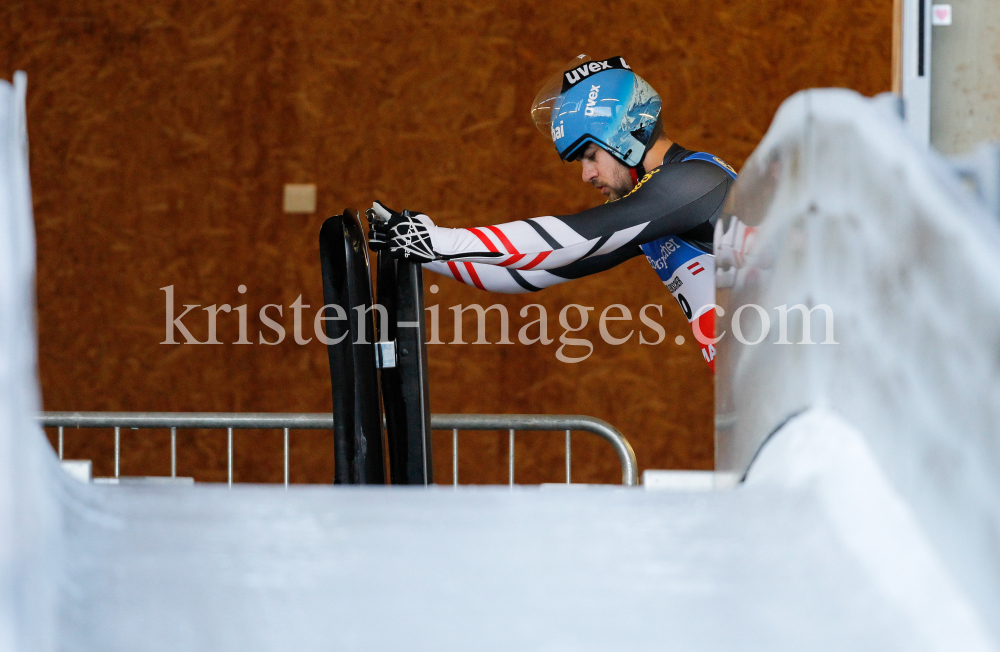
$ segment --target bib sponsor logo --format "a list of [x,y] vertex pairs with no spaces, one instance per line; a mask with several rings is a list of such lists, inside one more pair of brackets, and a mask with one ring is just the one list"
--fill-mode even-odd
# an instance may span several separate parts
[[565,92],[590,75],[606,70],[617,69],[631,70],[622,57],[613,57],[602,61],[588,62],[576,67],[564,73],[563,82],[561,92]]
[[676,243],[671,240],[666,240],[661,246],[660,250],[662,259],[666,259],[669,255],[676,251],[680,249],[680,248]]
[[[668,240],[660,245],[660,256],[656,258],[646,256],[649,263],[654,270],[662,270],[667,268],[667,260],[670,255],[680,249],[680,246],[671,240]],[[680,288],[680,280],[678,277],[677,282]],[[673,292],[675,288],[670,287],[670,291]]]

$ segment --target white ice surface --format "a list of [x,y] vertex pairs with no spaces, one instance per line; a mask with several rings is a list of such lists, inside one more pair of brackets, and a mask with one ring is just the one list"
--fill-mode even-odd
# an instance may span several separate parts
[[[716,322],[729,332],[717,346],[717,469],[740,477],[762,440],[788,417],[808,407],[828,407],[863,434],[874,457],[996,637],[1000,636],[1000,253],[1000,223],[965,190],[938,155],[910,139],[900,121],[856,93],[836,88],[800,92],[783,103],[764,139],[742,169],[728,208],[758,231],[752,253],[731,288],[719,290],[717,298],[728,314]],[[777,306],[829,306],[833,312],[836,344],[778,344]],[[737,307],[750,303],[767,309],[772,327],[761,345],[741,345],[732,333],[731,318]],[[796,310],[788,321],[788,341],[800,342],[804,323]],[[813,342],[825,340],[824,316],[818,312],[810,319]],[[751,309],[743,320],[748,341],[753,341],[758,320]]]
[[977,650],[995,649],[991,639],[974,607],[958,587],[925,536],[911,509],[894,488],[872,456],[864,435],[834,412],[821,408],[813,408],[790,420],[765,444],[749,471],[746,487],[767,486],[792,490],[811,490],[837,538],[859,561],[878,590],[910,617],[912,630],[932,649]]
[[24,78],[16,89],[0,84],[0,451],[0,651],[121,652],[139,650],[283,651],[338,650],[756,650],[993,650],[976,614],[931,545],[902,493],[896,493],[865,444],[873,433],[861,434],[837,414],[822,410],[807,412],[773,436],[761,452],[748,482],[731,491],[656,492],[610,487],[578,489],[364,488],[248,486],[102,486],[79,483],[65,474],[32,418],[39,406],[32,304],[33,246],[23,118]]
[[85,487],[83,506],[72,511],[68,529],[72,577],[80,589],[78,597],[64,596],[64,645],[73,650],[323,650],[384,649],[485,650],[948,650],[922,638],[906,605],[893,598],[841,536],[827,512],[825,498],[811,488],[779,487],[764,483],[726,492],[666,493],[609,488],[557,491],[491,489],[463,490],[294,488],[289,493],[270,487],[159,489]]
[[905,504],[888,484],[859,433],[836,415],[819,409],[793,420],[767,442],[746,484],[730,491],[648,492],[613,487],[572,490],[313,488],[236,487],[138,488],[73,484],[74,499],[65,503],[69,590],[61,594],[62,644],[66,650],[359,650],[363,649],[508,650],[968,650],[995,650],[972,607],[947,574]]

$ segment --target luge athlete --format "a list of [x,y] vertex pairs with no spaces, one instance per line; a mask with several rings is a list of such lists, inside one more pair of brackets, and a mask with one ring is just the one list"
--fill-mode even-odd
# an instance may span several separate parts
[[662,134],[661,99],[651,86],[633,72],[621,56],[594,62],[583,54],[564,72],[542,87],[531,111],[537,126],[552,139],[562,160],[582,162],[582,178],[609,198],[605,204],[572,215],[546,216],[485,227],[453,228],[437,227],[428,216],[410,211],[396,212],[376,201],[369,213],[371,225],[370,244],[374,250],[389,250],[394,257],[424,262],[424,267],[484,290],[509,293],[531,292],[611,268],[643,253],[689,319],[708,365],[714,370],[715,349],[709,340],[714,334],[715,280],[713,246],[715,226],[737,174],[718,157],[685,149]]

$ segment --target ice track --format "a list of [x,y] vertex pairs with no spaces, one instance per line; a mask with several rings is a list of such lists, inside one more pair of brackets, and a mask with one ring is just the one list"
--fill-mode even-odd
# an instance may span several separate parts
[[[957,332],[920,326],[938,320],[934,314],[909,314],[899,339],[879,336],[841,294],[828,293],[844,312],[837,354],[768,353],[776,347],[720,349],[723,402],[720,468],[735,487],[703,492],[658,492],[618,488],[376,488],[244,486],[145,487],[81,485],[64,474],[33,417],[39,409],[32,286],[34,257],[24,109],[25,78],[18,74],[13,85],[0,83],[0,651],[271,650],[731,650],[995,650],[1000,572],[988,554],[999,512],[991,471],[1000,463],[992,401],[998,379],[989,365],[969,365],[967,417],[953,432],[941,423],[933,392],[912,390],[921,403],[904,419],[905,397],[859,404],[838,388],[882,382],[856,365],[830,363],[883,347],[887,359],[906,359],[915,346],[927,352],[923,365],[901,365],[912,377],[903,389],[932,387],[939,357],[956,354],[942,338]],[[765,253],[729,291],[794,303],[806,284],[814,304],[827,300],[823,250],[844,213],[826,209],[808,158],[825,146],[824,171],[860,164],[829,149],[833,140],[889,139],[871,150],[899,158],[896,167],[875,166],[894,211],[848,214],[863,220],[909,220],[932,235],[936,224],[951,236],[936,239],[943,252],[931,261],[895,249],[892,255],[933,276],[933,261],[945,260],[974,280],[978,314],[998,324],[1000,299],[985,290],[996,238],[973,202],[962,199],[934,158],[909,146],[902,129],[860,97],[844,92],[806,92],[788,101],[747,168],[766,171],[779,161],[787,175],[743,174],[740,196],[781,199],[746,204],[740,215],[760,228]],[[943,475],[923,475],[919,460],[966,459],[969,481],[946,483]],[[801,206],[820,229],[789,236],[781,206]],[[919,239],[859,243],[874,257],[887,247],[915,247]],[[969,298],[956,290],[942,300],[959,313]],[[850,206],[850,174],[831,195]],[[933,447],[914,421],[918,416],[934,424]],[[895,297],[892,287],[877,286],[880,297]],[[898,192],[908,192],[913,201],[899,207]],[[862,284],[853,295],[864,301],[868,291]],[[810,260],[806,276],[794,261]]]

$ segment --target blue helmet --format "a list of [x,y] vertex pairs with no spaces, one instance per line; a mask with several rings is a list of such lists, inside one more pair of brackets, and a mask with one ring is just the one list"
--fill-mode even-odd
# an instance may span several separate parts
[[631,70],[622,57],[614,57],[593,63],[586,55],[581,55],[572,61],[569,69],[549,81],[538,94],[532,109],[532,115],[539,129],[550,135],[561,158],[567,161],[576,159],[589,142],[595,143],[628,167],[636,167],[641,163],[661,110],[661,99],[651,86]]

